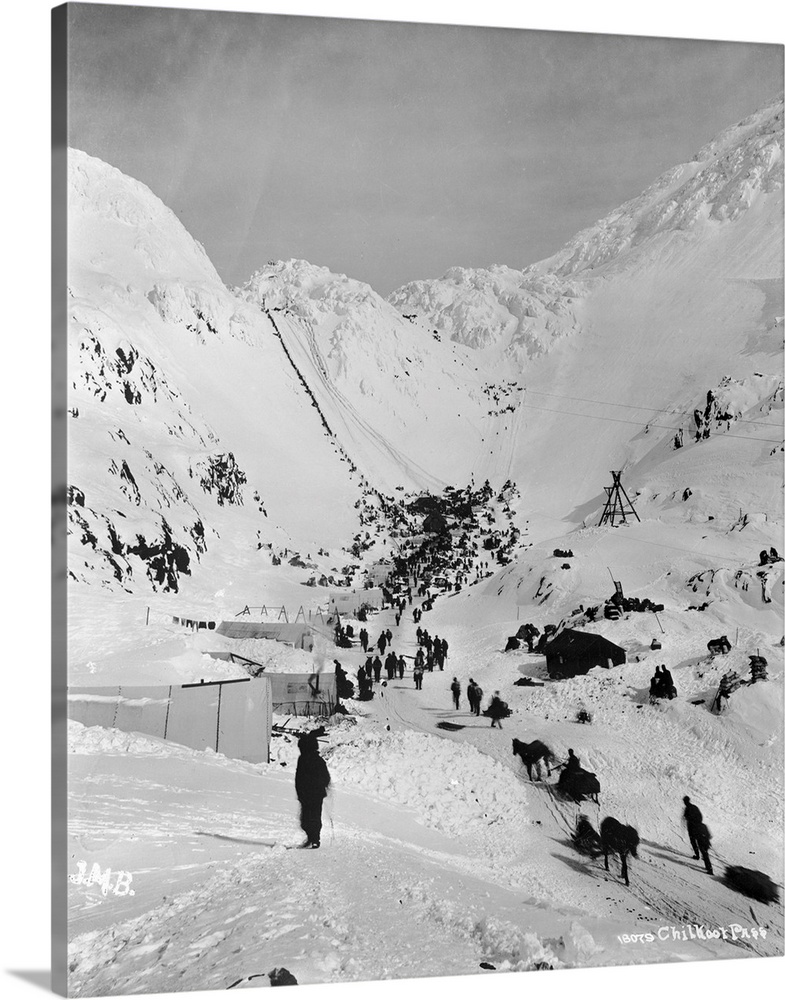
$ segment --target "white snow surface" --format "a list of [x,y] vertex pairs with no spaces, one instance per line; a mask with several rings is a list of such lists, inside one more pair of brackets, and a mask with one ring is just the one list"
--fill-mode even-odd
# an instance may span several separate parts
[[[69,660],[71,684],[156,683],[237,676],[242,668],[207,654],[230,648],[275,670],[329,669],[337,657],[353,677],[361,651],[335,648],[319,613],[337,585],[362,585],[364,568],[398,551],[379,501],[470,483],[516,484],[507,516],[522,536],[510,562],[438,600],[422,624],[451,641],[446,671],[427,674],[422,693],[406,678],[378,687],[372,703],[350,702],[349,718],[330,720],[323,750],[334,778],[320,851],[285,851],[299,841],[293,780],[298,720],[277,719],[269,765],[252,765],[128,734],[70,726],[71,857],[133,873],[135,895],[104,897],[98,886],[70,886],[73,995],[217,988],[283,964],[303,983],[479,972],[481,961],[509,970],[783,953],[782,907],[751,903],[694,863],[679,818],[684,793],[700,804],[712,834],[718,876],[725,864],[752,866],[783,882],[783,561],[761,564],[760,551],[783,547],[782,99],[734,126],[546,261],[527,268],[452,269],[439,281],[414,282],[385,301],[366,285],[305,261],[272,262],[231,291],[177,219],[146,187],[84,153],[71,151]],[[510,747],[511,738],[547,741],[560,761],[571,746],[601,781],[601,809],[587,808],[592,823],[611,814],[641,831],[639,858],[630,861],[630,887],[570,845],[577,807],[557,798],[548,782],[529,784]],[[548,681],[543,656],[501,650],[525,621],[595,630],[627,649],[627,664],[563,681]],[[231,620],[248,605],[258,617],[312,615],[317,643],[312,654],[256,640],[233,644],[208,631],[189,632],[172,619]],[[514,712],[501,731],[450,702],[450,678],[500,692]],[[769,662],[769,681],[740,688],[719,717],[708,710],[724,671],[747,673],[748,656],[758,650]],[[760,925],[767,936],[743,941],[659,939],[658,927]],[[666,607],[588,624],[578,608],[602,604],[614,588]],[[611,470],[619,470],[639,516],[616,528],[599,527]],[[388,610],[374,617],[368,631],[393,627],[395,651],[414,655],[414,624],[408,609],[398,628]],[[671,669],[680,697],[651,705],[647,685],[656,663]],[[708,658],[706,642],[725,633],[734,648],[727,657]],[[622,943],[618,935],[655,930],[655,942]],[[593,715],[588,727],[574,721],[581,706]],[[524,676],[544,686],[514,686]]]

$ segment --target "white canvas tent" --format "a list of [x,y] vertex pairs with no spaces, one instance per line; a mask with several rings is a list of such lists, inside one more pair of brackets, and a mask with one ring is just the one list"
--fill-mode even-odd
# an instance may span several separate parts
[[330,616],[338,615],[355,616],[362,606],[380,609],[383,604],[383,594],[381,588],[375,587],[364,589],[345,591],[330,591],[328,611]]
[[314,640],[312,630],[306,623],[259,622],[239,621],[222,621],[217,629],[217,633],[233,639],[266,639],[278,641],[309,652],[313,649]]
[[211,749],[222,754],[255,763],[268,762],[272,720],[272,691],[269,679],[251,677],[223,681],[180,685],[79,687],[68,689],[68,717],[88,726],[99,726],[156,737],[198,750]]

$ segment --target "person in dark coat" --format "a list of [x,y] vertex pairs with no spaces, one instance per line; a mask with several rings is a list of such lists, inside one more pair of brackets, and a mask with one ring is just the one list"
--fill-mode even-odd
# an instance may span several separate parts
[[479,685],[475,683],[475,699],[474,714],[479,717],[481,713],[481,703],[483,695],[483,689]]
[[701,823],[694,831],[694,840],[704,864],[707,874],[713,874],[713,869],[709,855],[709,851],[711,844],[711,835],[705,823]]
[[423,674],[423,668],[422,664],[415,664],[413,674],[415,686],[416,690],[422,690]]
[[385,650],[387,643],[387,639],[386,635],[383,631],[377,640],[377,644],[380,654],[384,657]]
[[301,809],[300,822],[307,839],[301,847],[314,849],[319,848],[322,823],[322,805],[328,791],[331,780],[327,765],[319,753],[318,740],[311,734],[305,734],[297,741],[300,753],[295,774],[295,788]]
[[455,676],[449,690],[451,690],[454,704],[456,710],[459,710],[461,689],[460,684]]
[[359,633],[360,644],[364,652],[367,651],[368,641],[368,634],[366,629],[362,628]]
[[661,680],[660,685],[660,690],[663,697],[667,697],[669,700],[674,698],[676,691],[672,675],[666,666],[663,664],[660,676]]
[[503,728],[501,720],[504,714],[504,707],[499,691],[495,691],[488,708],[491,719],[491,729],[497,726],[501,729]]
[[704,824],[702,813],[698,807],[692,803],[689,796],[683,796],[684,807],[683,818],[686,824],[690,844],[693,850],[694,857],[697,861],[701,855],[700,843],[701,839],[699,835],[701,828]]
[[473,678],[470,678],[467,688],[467,698],[471,714],[475,714],[476,694],[476,686]]
[[580,760],[574,753],[573,749],[569,748],[568,751],[568,758],[564,765],[564,773],[569,773],[567,774],[575,773],[581,770],[580,764]]
[[406,665],[405,660],[403,655],[399,655],[397,663],[397,670],[399,679],[403,680]]
[[380,657],[376,656],[373,661],[373,668],[374,678],[377,684],[381,679],[382,664]]

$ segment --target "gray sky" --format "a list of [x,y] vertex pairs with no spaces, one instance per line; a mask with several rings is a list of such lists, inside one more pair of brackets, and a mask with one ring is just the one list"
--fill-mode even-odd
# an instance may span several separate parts
[[227,284],[240,284],[269,259],[300,257],[368,282],[383,295],[411,279],[438,277],[450,266],[527,265],[556,251],[570,237],[646,187],[661,171],[690,158],[704,143],[778,94],[782,88],[782,46],[325,19],[288,16],[72,4],[70,142],[149,185],[202,244]]

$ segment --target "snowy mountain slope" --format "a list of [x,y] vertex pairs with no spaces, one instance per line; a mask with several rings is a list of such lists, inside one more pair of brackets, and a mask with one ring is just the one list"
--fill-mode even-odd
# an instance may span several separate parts
[[[426,675],[423,692],[414,691],[409,672],[417,644],[411,606],[399,624],[390,608],[372,616],[369,631],[390,627],[408,672],[328,723],[336,808],[320,852],[290,852],[257,841],[294,842],[297,833],[291,776],[295,744],[273,739],[273,764],[259,768],[117,732],[71,727],[73,855],[132,871],[139,894],[101,904],[99,886],[71,886],[73,993],[221,986],[285,963],[303,982],[476,972],[482,960],[502,970],[782,953],[782,907],[754,905],[722,883],[721,865],[758,866],[782,884],[782,627],[785,562],[761,560],[760,551],[783,546],[782,215],[780,103],[741,123],[543,264],[521,271],[451,271],[447,282],[416,284],[393,308],[360,283],[298,260],[269,265],[240,290],[226,290],[198,246],[147,189],[83,154],[74,154],[71,295],[71,681],[171,682],[230,676],[243,668],[208,657],[219,644],[212,632],[183,632],[171,616],[232,617],[246,604],[314,608],[328,595],[321,576],[344,573],[423,536],[420,511],[393,537],[391,515],[418,490],[489,479],[489,499],[466,515],[477,554],[459,590],[441,592],[422,624],[451,642],[446,668]],[[589,818],[612,814],[639,827],[642,841],[627,887],[570,843],[578,806],[523,778],[510,738],[547,740],[561,761],[570,746],[601,779],[601,806]],[[546,674],[542,655],[501,651],[522,623],[571,625],[600,633],[627,650],[625,665],[535,687],[513,682]],[[316,627],[315,652],[252,650],[273,669],[341,662],[352,678],[365,656],[358,646],[336,648],[329,627]],[[450,677],[500,691],[514,712],[501,731],[450,703]],[[714,878],[692,861],[679,819],[685,792],[701,804],[713,834]],[[744,924],[767,931],[751,943],[657,939],[658,926]],[[620,470],[641,519],[619,528],[597,527],[612,469]],[[721,716],[709,711],[724,671],[746,672],[753,651],[768,658],[770,680],[739,689]],[[618,579],[627,595],[664,604],[664,610],[591,620],[580,607],[603,605]],[[647,687],[655,663],[673,670],[679,698],[650,704]],[[710,659],[707,641],[725,633],[734,649]],[[502,560],[483,544],[493,532],[511,540]],[[620,933],[653,931],[653,943],[621,944]],[[588,727],[575,720],[581,706],[593,715]]]
[[295,364],[302,373],[329,425],[334,428],[348,453],[377,487],[389,492],[398,485],[411,489],[441,488],[448,483],[467,482],[496,420],[479,372],[486,367],[469,352],[401,314],[366,285],[300,260],[274,263],[255,273],[240,292],[246,299],[268,309]]
[[[71,154],[70,247],[70,453],[71,576],[76,580],[109,589],[177,591],[200,565],[209,573],[211,592],[232,582],[238,561],[244,574],[271,570],[267,543],[279,549],[348,539],[359,526],[353,505],[361,493],[344,460],[326,434],[308,396],[289,367],[269,321],[255,309],[235,298],[223,285],[201,249],[149,190],[95,159],[75,151]],[[310,493],[314,478],[333,514],[314,532]]]
[[453,267],[438,281],[414,281],[393,292],[388,301],[406,315],[410,315],[435,328],[445,337],[479,351],[505,349],[521,364],[548,351],[556,340],[579,329],[578,299],[582,292],[579,285],[550,274],[529,276],[505,266],[497,265],[486,270]]
[[[498,266],[487,272],[453,269],[442,283],[421,283],[384,301],[369,286],[302,261],[270,263],[234,293],[224,287],[201,248],[149,190],[85,154],[72,153],[71,235],[72,375],[71,463],[72,575],[79,582],[143,595],[169,588],[204,609],[218,591],[229,605],[297,598],[303,582],[342,573],[375,495],[489,481],[497,488],[510,478],[521,490],[515,517],[532,539],[563,536],[573,526],[597,523],[611,469],[623,469],[626,487],[677,546],[700,552],[701,534],[723,538],[740,507],[758,533],[739,563],[754,561],[754,546],[777,545],[782,528],[781,478],[782,216],[780,100],[717,138],[691,164],[665,174],[648,191],[576,238],[559,256],[521,272]],[[698,560],[687,576],[715,568]],[[319,588],[308,595],[314,604],[326,596]]]
[[[509,475],[520,488],[532,532],[559,537],[567,524],[596,523],[610,479],[609,469],[623,469],[628,489],[661,498],[688,489],[696,497],[710,497],[713,517],[739,507],[775,518],[769,534],[775,545],[782,530],[781,476],[783,303],[782,98],[716,137],[688,163],[666,173],[641,195],[580,234],[559,253],[520,272],[498,266],[483,272],[453,269],[439,281],[412,283],[389,297],[403,314],[413,314],[488,358],[490,343],[503,352],[498,371],[518,387],[473,474],[496,484]],[[701,421],[727,438],[722,447],[692,447]],[[731,386],[733,398],[730,412],[723,402]],[[689,445],[682,454],[675,445],[676,436]],[[669,515],[677,524],[688,509]]]
[[[783,183],[783,102],[781,96],[740,122],[726,129],[697,152],[690,163],[678,165],[662,175],[638,197],[627,202],[592,227],[580,233],[555,255],[536,264],[532,270],[567,277],[594,271],[604,274],[629,267],[640,254],[650,254],[663,238],[670,239],[676,234],[699,236],[718,224],[736,221],[768,195],[781,192]],[[771,255],[769,263],[777,277],[780,263],[775,223],[771,241],[762,241]]]

